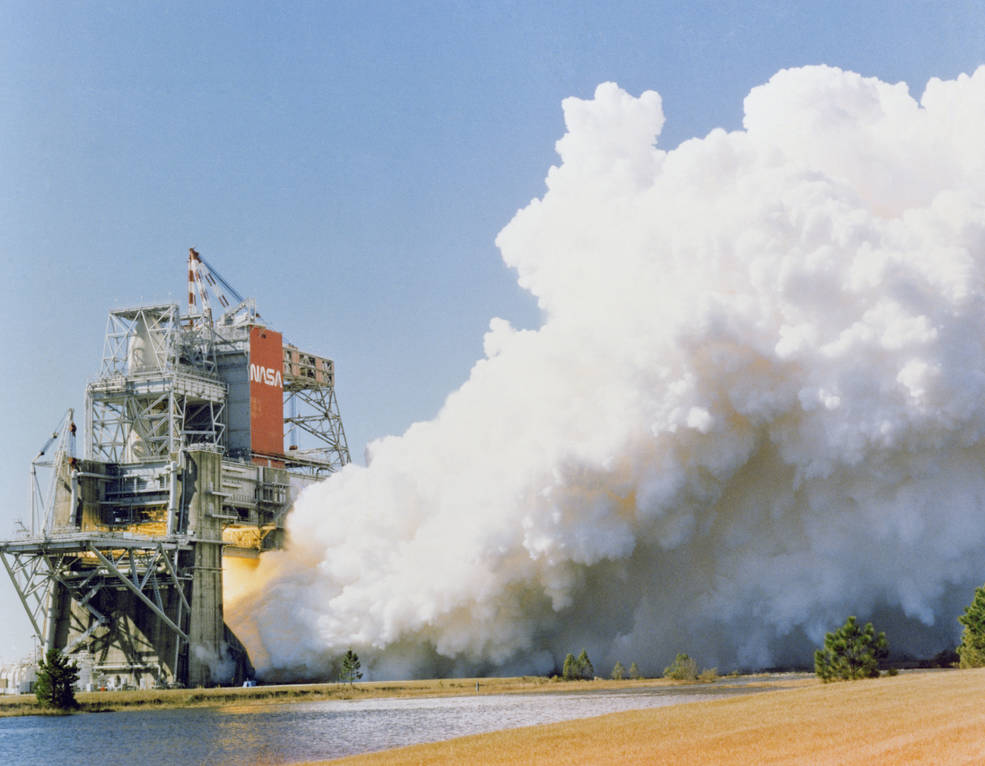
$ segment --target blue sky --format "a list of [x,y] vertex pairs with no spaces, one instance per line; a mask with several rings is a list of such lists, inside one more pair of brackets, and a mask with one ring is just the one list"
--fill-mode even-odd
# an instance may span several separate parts
[[[567,96],[589,97],[600,82],[613,80],[633,94],[652,88],[662,95],[667,122],[659,142],[665,149],[718,127],[740,129],[743,96],[782,67],[827,63],[892,82],[906,81],[917,98],[930,77],[952,78],[985,62],[985,11],[978,2],[544,2],[46,3],[0,0],[0,247],[6,268],[0,300],[6,345],[0,416],[0,538],[11,535],[16,518],[26,517],[29,461],[70,405],[81,413],[85,381],[97,373],[108,309],[145,302],[184,299],[186,248],[194,246],[294,344],[336,360],[339,402],[354,458],[361,460],[366,442],[432,417],[482,353],[482,337],[492,316],[503,316],[522,328],[538,326],[538,309],[500,260],[493,239],[518,209],[544,192],[544,178],[564,129],[560,101]],[[0,657],[12,658],[29,650],[28,624],[5,576],[0,579]]]

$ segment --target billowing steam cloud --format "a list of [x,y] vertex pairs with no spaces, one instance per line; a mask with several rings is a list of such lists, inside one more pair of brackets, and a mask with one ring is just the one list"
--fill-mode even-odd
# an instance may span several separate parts
[[813,643],[850,614],[877,621],[897,651],[933,654],[957,639],[956,616],[985,576],[985,69],[949,82],[931,80],[919,104],[905,88],[824,66],[782,71],[746,97],[743,131],[716,131],[666,152],[654,147],[664,121],[660,96],[650,91],[635,99],[611,83],[599,85],[593,100],[565,100],[566,129],[543,196],[519,212],[496,240],[506,262],[540,303],[544,322],[538,331],[515,331],[505,320],[492,319],[482,358],[435,419],[371,444],[369,467],[353,466],[304,493],[290,519],[291,549],[267,557],[230,618],[263,673],[311,675],[351,645],[369,664],[373,675],[545,671],[584,646],[600,669],[635,660],[652,673],[681,650],[722,669],[809,661]]

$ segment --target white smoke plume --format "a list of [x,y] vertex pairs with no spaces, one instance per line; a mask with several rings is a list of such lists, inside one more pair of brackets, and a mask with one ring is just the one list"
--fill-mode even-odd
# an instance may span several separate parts
[[542,307],[542,327],[524,332],[493,318],[482,358],[435,419],[370,445],[368,467],[352,466],[303,494],[289,520],[290,548],[265,557],[247,594],[230,611],[231,624],[267,677],[315,675],[351,645],[374,677],[552,670],[567,652],[586,648],[600,671],[619,660],[656,673],[680,650],[721,668],[811,663],[811,649],[850,614],[875,621],[897,651],[926,656],[955,643],[958,615],[985,576],[985,69],[952,81],[931,80],[918,103],[906,88],[824,66],[781,71],[746,97],[743,131],[716,131],[666,152],[655,145],[665,119],[657,92],[633,97],[609,82],[598,87],[593,100],[565,99],[566,135],[556,145],[562,162],[548,172],[546,194],[518,212],[496,240],[505,261]]

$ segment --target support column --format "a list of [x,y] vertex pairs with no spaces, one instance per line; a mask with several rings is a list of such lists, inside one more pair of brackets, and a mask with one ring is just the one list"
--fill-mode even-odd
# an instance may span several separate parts
[[193,482],[194,489],[189,506],[189,530],[193,532],[194,565],[190,604],[188,670],[188,686],[193,687],[219,683],[227,680],[226,666],[222,601],[222,531],[221,458],[218,453],[207,451],[187,451],[185,481]]
[[47,612],[47,623],[44,649],[46,652],[54,648],[59,648],[63,646],[67,635],[70,600],[64,586],[52,578],[49,585]]

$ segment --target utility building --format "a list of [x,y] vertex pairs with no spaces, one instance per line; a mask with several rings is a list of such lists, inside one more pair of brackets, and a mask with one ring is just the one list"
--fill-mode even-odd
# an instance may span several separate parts
[[192,249],[189,254],[189,302],[185,316],[174,303],[110,311],[99,375],[86,388],[84,456],[75,456],[76,429],[72,409],[32,463],[32,519],[17,539],[0,542],[0,559],[15,586],[40,644],[77,657],[85,680],[100,685],[199,685],[238,682],[253,672],[245,651],[223,620],[222,567],[223,556],[254,557],[283,545],[283,520],[302,487],[339,469],[351,460],[335,396],[333,361],[298,350],[262,322],[252,300],[244,300]]

